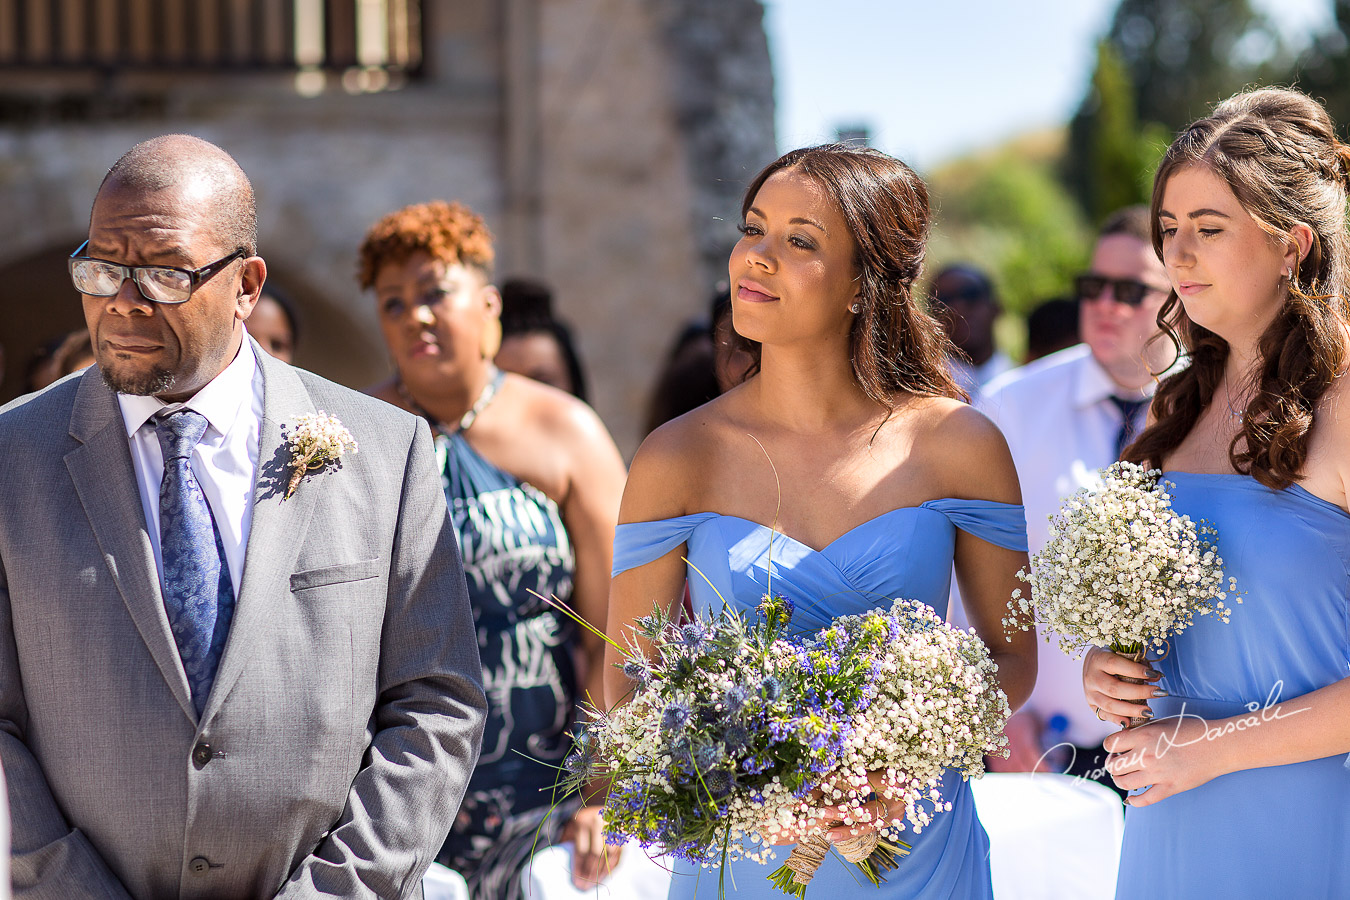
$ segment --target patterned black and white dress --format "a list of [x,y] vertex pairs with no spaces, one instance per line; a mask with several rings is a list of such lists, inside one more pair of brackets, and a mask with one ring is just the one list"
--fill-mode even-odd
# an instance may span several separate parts
[[557,771],[569,750],[578,693],[576,625],[533,594],[570,601],[575,567],[574,554],[556,504],[543,493],[492,465],[475,451],[464,436],[474,417],[490,402],[502,380],[499,372],[458,429],[435,428],[435,442],[452,523],[458,535],[476,627],[488,707],[481,755],[460,811],[437,860],[464,875],[474,900],[512,900],[521,896],[520,872],[533,851],[552,844],[578,805],[577,801],[554,808]]

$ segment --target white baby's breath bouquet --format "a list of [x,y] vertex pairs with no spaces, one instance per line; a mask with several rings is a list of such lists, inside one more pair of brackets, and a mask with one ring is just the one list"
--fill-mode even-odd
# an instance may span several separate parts
[[1055,634],[1064,653],[1079,658],[1089,646],[1104,646],[1141,662],[1149,650],[1166,652],[1169,638],[1193,624],[1196,615],[1214,615],[1226,623],[1232,608],[1224,604],[1230,595],[1240,603],[1235,579],[1226,579],[1214,542],[1218,532],[1209,524],[1175,512],[1162,472],[1119,461],[1102,471],[1100,485],[1078,490],[1051,519],[1049,543],[1031,558],[1030,570],[1016,573],[1032,590],[1029,598],[1019,589],[1014,591],[1005,627],[1025,630],[1036,624]]

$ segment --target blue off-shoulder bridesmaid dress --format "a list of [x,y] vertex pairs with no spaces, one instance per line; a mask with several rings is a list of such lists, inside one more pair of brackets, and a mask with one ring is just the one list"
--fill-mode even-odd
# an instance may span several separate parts
[[[804,630],[822,627],[835,617],[887,606],[893,598],[918,599],[945,616],[957,528],[1007,549],[1026,550],[1024,508],[987,501],[940,499],[890,511],[857,527],[818,551],[755,522],[715,513],[700,513],[666,520],[621,524],[616,533],[614,574],[651,562],[685,543],[691,597],[697,614],[716,614],[724,598],[741,611],[752,612],[763,597],[771,576],[774,592],[794,600],[793,624]],[[857,891],[859,899],[934,898],[965,900],[992,898],[987,836],[977,817],[969,786],[959,774],[949,769],[941,784],[942,797],[953,804],[918,835],[908,830],[902,836],[913,848],[880,888],[872,888],[855,868],[832,853],[813,879],[808,896],[838,899],[840,891]],[[775,849],[777,859],[767,866],[744,860],[730,864],[725,881],[727,895],[739,898],[783,898],[766,878],[794,848],[785,846]],[[674,900],[718,897],[718,871],[678,862],[668,896]]]
[[[1170,654],[1154,664],[1170,697],[1150,702],[1157,718],[1184,714],[1217,720],[1245,713],[1256,729],[1276,715],[1311,715],[1296,698],[1350,675],[1350,514],[1296,485],[1277,492],[1244,475],[1171,472],[1174,509],[1217,527],[1219,554],[1244,595],[1227,624],[1207,616],[1173,639]],[[1294,764],[1242,770],[1128,813],[1116,896],[1125,900],[1188,900],[1192,898],[1350,898],[1350,764],[1343,755]]]

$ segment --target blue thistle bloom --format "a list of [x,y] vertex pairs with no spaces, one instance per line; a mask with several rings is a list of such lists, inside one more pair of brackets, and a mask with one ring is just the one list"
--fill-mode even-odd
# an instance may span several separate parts
[[768,675],[762,681],[760,687],[762,696],[769,702],[775,702],[781,697],[782,691],[782,685],[779,679],[774,676]]
[[681,737],[670,743],[670,753],[674,765],[685,769],[692,768],[693,761],[691,741],[686,737]]
[[723,752],[720,746],[714,743],[705,743],[699,745],[694,752],[694,762],[699,772],[706,772],[714,768],[722,760]]
[[680,643],[691,651],[698,651],[702,650],[707,640],[707,630],[700,622],[691,622],[680,627]]
[[740,685],[734,685],[723,694],[722,705],[726,712],[733,715],[738,713],[744,708],[747,698],[747,691]]
[[643,662],[639,660],[629,660],[623,666],[623,672],[629,679],[635,682],[640,686],[645,686],[651,677],[651,672],[649,667]]
[[713,798],[720,799],[730,794],[734,784],[732,773],[719,769],[708,774],[705,778],[705,784],[709,793]]
[[665,624],[663,619],[659,616],[655,614],[638,617],[635,622],[639,633],[649,640],[655,639],[661,632]]
[[663,731],[672,732],[682,731],[689,722],[691,715],[691,711],[688,705],[679,701],[674,701],[667,705],[662,714],[661,725]]
[[750,730],[740,723],[733,723],[727,727],[722,736],[723,742],[729,751],[738,751],[750,743]]

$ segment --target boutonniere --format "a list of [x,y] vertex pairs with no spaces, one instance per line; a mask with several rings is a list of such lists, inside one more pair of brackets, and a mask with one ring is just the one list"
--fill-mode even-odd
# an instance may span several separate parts
[[340,466],[342,455],[349,450],[353,453],[358,452],[356,440],[337,418],[321,411],[317,415],[309,414],[298,416],[294,430],[288,439],[291,452],[290,464],[292,471],[285,497],[289,498],[297,488],[306,473],[317,471],[330,464]]

